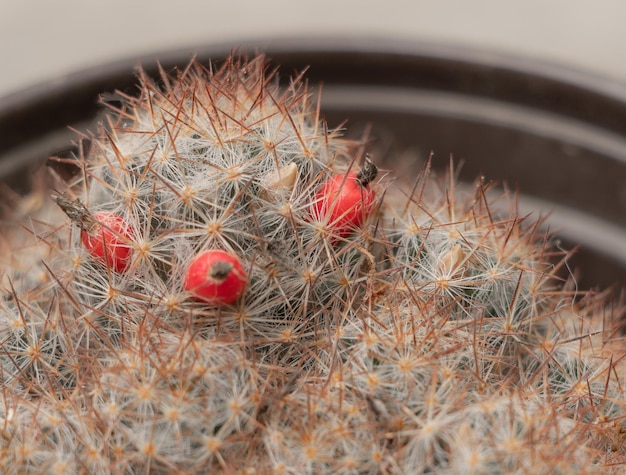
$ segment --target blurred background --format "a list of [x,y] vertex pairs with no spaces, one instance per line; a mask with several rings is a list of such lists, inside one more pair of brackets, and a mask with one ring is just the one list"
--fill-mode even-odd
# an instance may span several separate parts
[[3,64],[0,79],[0,97],[20,89],[92,66],[120,59],[137,58],[153,52],[177,50],[215,43],[230,44],[263,45],[269,41],[296,36],[307,36],[320,38],[341,37],[345,41],[355,41],[356,37],[384,38],[407,42],[434,41],[480,47],[519,56],[539,59],[589,71],[626,81],[626,26],[626,3],[622,0],[531,0],[517,1],[491,0],[388,0],[375,2],[366,0],[318,0],[314,2],[279,0],[248,1],[229,0],[109,0],[96,2],[89,0],[0,0],[0,58]]

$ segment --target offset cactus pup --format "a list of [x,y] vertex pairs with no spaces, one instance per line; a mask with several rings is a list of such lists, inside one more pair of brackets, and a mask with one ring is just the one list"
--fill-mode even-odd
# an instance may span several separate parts
[[[324,122],[301,75],[281,88],[263,56],[231,57],[210,67],[197,61],[156,81],[144,72],[137,96],[121,92],[102,126],[85,136],[91,145],[66,162],[78,173],[48,174],[6,214],[3,231],[0,317],[2,337],[1,462],[6,473],[42,470],[57,473],[185,472],[304,473],[540,472],[617,472],[626,460],[623,342],[619,332],[621,311],[602,293],[579,291],[575,280],[562,281],[560,271],[568,268],[568,253],[533,220],[518,213],[514,194],[500,191],[486,180],[460,185],[453,165],[447,173],[431,173],[428,162],[403,181],[391,168],[393,154],[379,146],[347,138]],[[187,276],[196,256],[210,255],[223,250],[231,265],[210,271],[212,290],[224,297],[218,284],[234,276],[236,287],[225,303],[195,299]],[[349,185],[363,196],[362,214],[339,232],[332,227],[339,219],[312,219],[311,212],[353,178]],[[96,254],[83,238],[90,217],[108,213],[130,231],[110,234]],[[129,253],[117,269],[109,264],[107,243],[120,239]],[[49,195],[76,197],[78,213]],[[335,104],[350,100],[350,90],[335,86]]]

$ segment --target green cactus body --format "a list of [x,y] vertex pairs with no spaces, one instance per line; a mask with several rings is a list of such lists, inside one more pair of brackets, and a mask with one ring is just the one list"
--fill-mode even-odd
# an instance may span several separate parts
[[[284,90],[267,70],[264,56],[249,60],[232,57],[216,70],[194,63],[157,84],[142,75],[138,97],[122,96],[122,104],[92,138],[90,154],[75,159],[80,172],[53,201],[48,187],[40,186],[2,223],[0,326],[2,395],[0,399],[0,466],[2,473],[330,473],[334,474],[419,473],[610,473],[625,464],[623,355],[615,325],[619,310],[608,307],[605,296],[578,295],[555,280],[554,252],[532,223],[493,212],[485,185],[470,190],[422,172],[413,186],[388,186],[391,176],[357,184],[368,189],[363,217],[340,229],[316,210],[325,184],[372,166],[356,153],[357,145],[328,130],[316,113],[301,77]],[[186,271],[196,255],[209,250],[224,250],[241,260],[245,289],[226,304],[195,299],[184,286]],[[126,247],[121,266],[89,253],[81,237],[91,215],[113,213],[129,227],[114,237]]]

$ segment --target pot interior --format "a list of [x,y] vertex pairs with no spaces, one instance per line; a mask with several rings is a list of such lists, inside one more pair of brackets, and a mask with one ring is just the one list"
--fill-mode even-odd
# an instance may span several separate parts
[[[266,49],[273,64],[281,66],[281,78],[287,81],[290,75],[306,68],[311,86],[323,82],[322,110],[331,128],[347,122],[348,135],[357,137],[368,127],[373,149],[385,167],[413,177],[430,154],[434,154],[433,167],[441,169],[448,167],[451,155],[460,166],[460,180],[471,182],[480,175],[520,191],[520,214],[550,214],[546,222],[567,248],[581,245],[571,262],[581,288],[616,286],[626,290],[626,86],[621,90],[597,78],[540,64],[525,62],[518,65],[514,60],[473,51],[417,44],[410,48],[368,51],[357,48],[284,45]],[[68,126],[81,130],[92,129],[99,110],[98,94],[118,89],[132,94],[135,90],[134,62],[127,61],[80,73],[50,87],[43,85],[5,99],[0,107],[0,180],[19,192],[27,191],[30,172],[52,155],[69,156],[76,151],[70,144],[77,136]],[[190,53],[161,55],[161,63],[165,69],[187,64]],[[200,49],[197,58],[204,62],[227,55],[228,49]],[[151,76],[158,75],[155,60],[148,60],[142,65]]]

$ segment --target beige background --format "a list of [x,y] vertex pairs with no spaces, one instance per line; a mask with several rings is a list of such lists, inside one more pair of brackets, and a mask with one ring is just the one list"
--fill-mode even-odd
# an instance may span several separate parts
[[483,47],[500,52],[531,57],[585,69],[626,82],[626,0],[443,0],[345,0],[325,0],[310,2],[297,0],[219,1],[182,0],[0,0],[0,57],[2,64],[0,79],[0,97],[33,84],[48,81],[84,68],[122,58],[135,58],[151,52],[184,48],[191,45],[230,42],[234,45],[260,38],[283,38],[298,35],[319,37],[344,36],[347,41],[359,35],[408,41],[439,40],[449,43]]

